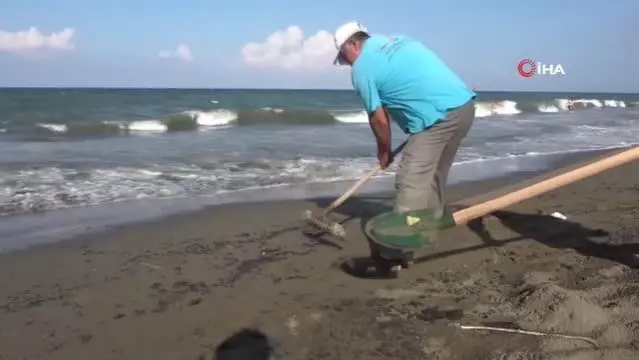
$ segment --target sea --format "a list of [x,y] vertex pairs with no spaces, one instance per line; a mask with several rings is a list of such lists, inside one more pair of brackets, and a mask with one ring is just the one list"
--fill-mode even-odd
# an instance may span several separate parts
[[[314,197],[336,195],[376,165],[374,139],[356,94],[350,90],[83,89],[6,89],[0,89],[0,250],[26,244],[39,243],[131,221],[137,221],[214,204]],[[480,180],[515,172],[541,170],[562,154],[628,146],[639,142],[639,94],[519,92],[479,92],[477,97],[476,122],[462,145],[451,175],[451,182]],[[391,190],[395,166],[382,173],[364,191]],[[406,136],[394,127],[393,144],[398,146]],[[575,106],[569,109],[571,99]]]

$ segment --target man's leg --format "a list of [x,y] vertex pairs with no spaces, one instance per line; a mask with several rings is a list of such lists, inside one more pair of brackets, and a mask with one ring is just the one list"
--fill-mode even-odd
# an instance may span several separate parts
[[469,102],[463,106],[450,112],[443,121],[439,122],[426,131],[411,135],[403,152],[396,179],[396,191],[394,210],[398,212],[428,208],[439,212],[443,211],[444,201],[444,187],[455,156],[460,143],[467,133],[474,117],[474,102]]
[[435,198],[428,201],[429,203],[440,204],[444,207],[447,201],[445,197],[445,190],[450,170],[454,162],[457,152],[462,141],[468,133],[473,123],[475,115],[475,101],[471,101],[461,107],[450,112],[442,123],[450,126],[454,126],[455,130],[452,136],[448,141],[440,157],[433,180],[431,196]]

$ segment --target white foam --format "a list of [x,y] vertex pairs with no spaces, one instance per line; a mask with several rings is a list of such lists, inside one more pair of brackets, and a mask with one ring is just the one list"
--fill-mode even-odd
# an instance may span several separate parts
[[360,123],[369,123],[368,116],[365,111],[359,111],[357,112],[352,112],[337,114],[332,114],[335,119],[340,122],[345,123],[349,123],[353,124]]
[[59,133],[63,133],[67,131],[68,129],[67,125],[63,124],[46,124],[40,123],[36,125],[40,127],[41,127],[53,132]]
[[120,121],[104,121],[101,123],[109,125],[115,125],[119,127],[119,129],[124,131],[128,129],[129,128],[127,124],[127,123]]
[[[308,157],[303,159],[264,161],[268,166],[242,167],[242,172],[231,172],[229,167],[236,167],[242,164],[228,164],[214,168],[180,165],[168,165],[145,168],[122,167],[93,169],[86,173],[82,170],[52,167],[11,171],[3,174],[2,180],[23,185],[0,187],[0,209],[14,209],[25,213],[32,209],[52,209],[92,205],[147,198],[167,198],[193,196],[216,196],[223,193],[288,186],[299,184],[327,183],[356,179],[367,173],[376,162],[376,158],[314,158]],[[529,152],[525,154],[475,158],[455,162],[454,167],[460,179],[471,179],[515,171],[521,171],[545,162],[539,157],[550,155],[554,152]],[[397,169],[397,163],[379,174],[375,178],[391,177]],[[562,151],[553,153],[566,153]]]
[[508,100],[506,100],[496,104],[497,105],[493,107],[493,112],[499,115],[513,115],[520,114],[521,112],[517,107],[517,102],[512,101]]
[[599,100],[595,99],[582,99],[584,98],[581,99],[573,100],[573,103],[580,103],[586,105],[591,105],[597,108],[599,108],[603,107],[603,103]]
[[263,111],[270,111],[276,113],[282,113],[284,110],[280,108],[264,107],[260,109]]
[[508,100],[497,102],[492,103],[488,102],[480,102],[476,103],[475,116],[479,118],[487,117],[493,115],[500,115],[504,116],[521,114],[521,110],[517,109],[517,102]]
[[557,113],[560,111],[559,108],[553,105],[539,105],[538,108],[539,111],[543,113]]
[[487,117],[492,115],[491,107],[491,103],[478,102],[477,104],[476,102],[475,113],[475,117],[478,118],[482,118]]
[[140,121],[134,121],[128,125],[128,130],[134,132],[167,132],[167,126],[161,122],[157,120],[142,120]]
[[563,99],[555,99],[554,103],[555,102],[559,108],[560,109],[564,111],[569,110],[570,99],[565,99],[561,98]]
[[604,100],[604,105],[607,107],[618,107],[625,108],[626,106],[626,105],[623,101],[615,100]]
[[238,117],[237,113],[233,111],[225,109],[218,109],[220,110],[204,111],[187,111],[184,113],[190,116],[197,121],[198,125],[203,126],[211,127],[218,126],[223,126],[228,125],[232,122],[235,121]]

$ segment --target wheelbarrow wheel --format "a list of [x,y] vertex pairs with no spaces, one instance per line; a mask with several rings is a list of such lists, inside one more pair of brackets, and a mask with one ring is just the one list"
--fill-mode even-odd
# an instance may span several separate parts
[[401,265],[393,265],[388,269],[387,274],[390,278],[396,279],[399,278],[401,270],[403,269],[403,266]]
[[385,276],[392,278],[397,278],[402,268],[405,268],[401,262],[397,261],[393,261],[382,257],[377,254],[372,254],[372,258],[375,264],[377,271]]

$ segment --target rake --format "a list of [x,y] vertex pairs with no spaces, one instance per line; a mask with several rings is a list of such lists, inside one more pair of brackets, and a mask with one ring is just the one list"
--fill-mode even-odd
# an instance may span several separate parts
[[[328,218],[328,214],[341,205],[366,183],[380,171],[383,170],[379,164],[372,169],[364,176],[353,185],[342,195],[322,211],[322,213],[318,216],[314,217],[311,210],[305,210],[302,217],[309,223],[322,230],[338,238],[346,238],[346,233],[344,228],[340,223],[332,221]],[[406,144],[406,140],[392,152],[392,159],[402,151]]]

